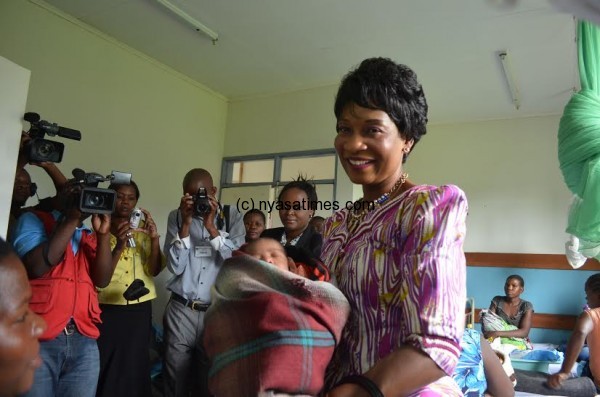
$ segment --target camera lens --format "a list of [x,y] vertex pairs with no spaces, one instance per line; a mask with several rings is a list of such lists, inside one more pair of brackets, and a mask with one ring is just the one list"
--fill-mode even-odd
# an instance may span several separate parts
[[85,203],[86,207],[90,207],[94,208],[95,207],[102,207],[104,204],[104,198],[102,195],[96,194],[91,194],[86,197],[86,201]]
[[41,157],[46,158],[50,156],[54,151],[54,145],[53,145],[49,142],[45,142],[38,146],[37,150],[37,154]]

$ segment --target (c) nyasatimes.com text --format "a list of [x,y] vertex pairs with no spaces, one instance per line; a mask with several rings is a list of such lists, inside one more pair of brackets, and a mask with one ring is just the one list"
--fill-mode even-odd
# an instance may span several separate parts
[[236,205],[239,212],[244,212],[252,209],[256,209],[268,212],[284,210],[291,210],[298,211],[302,210],[327,211],[336,211],[345,208],[350,210],[359,211],[366,209],[374,209],[375,203],[371,201],[348,201],[343,204],[337,201],[312,201],[308,200],[294,201],[270,201],[238,198]]

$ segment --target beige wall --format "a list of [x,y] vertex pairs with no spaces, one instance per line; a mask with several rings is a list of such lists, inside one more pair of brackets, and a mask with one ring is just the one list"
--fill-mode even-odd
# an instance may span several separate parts
[[[213,171],[214,178],[218,181],[223,151],[227,106],[226,100],[221,96],[131,49],[62,14],[57,14],[24,0],[1,0],[0,5],[0,55],[30,70],[31,78],[27,109],[40,113],[43,118],[64,126],[81,130],[83,139],[79,142],[56,138],[66,144],[64,160],[59,166],[66,175],[75,167],[107,174],[113,169],[132,173],[142,192],[139,204],[153,212],[164,240],[167,212],[178,205],[181,192],[181,179],[188,169],[201,166]],[[48,179],[36,169],[32,171],[34,181],[40,184],[41,197],[54,193]],[[165,270],[158,281],[162,285],[169,274]],[[158,307],[164,304],[164,292]]]
[[557,133],[559,116],[528,118],[448,125],[431,126],[428,133],[416,147],[406,166],[415,181],[436,184],[455,183],[466,192],[470,205],[465,251],[540,253],[563,253],[566,236],[564,232],[570,195],[562,179],[557,158]]

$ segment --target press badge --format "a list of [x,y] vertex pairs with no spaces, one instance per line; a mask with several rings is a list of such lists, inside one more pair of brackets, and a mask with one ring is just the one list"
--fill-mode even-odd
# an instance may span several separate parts
[[209,244],[204,245],[194,246],[194,253],[195,257],[211,257],[212,255],[212,248]]

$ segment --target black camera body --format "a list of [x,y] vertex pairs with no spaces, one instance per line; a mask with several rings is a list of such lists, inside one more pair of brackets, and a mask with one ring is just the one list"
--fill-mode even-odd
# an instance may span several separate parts
[[24,148],[27,157],[30,162],[51,162],[58,163],[62,161],[64,150],[64,144],[62,143],[46,139],[44,139],[45,134],[52,136],[57,135],[66,138],[76,140],[81,140],[81,135],[80,131],[59,126],[55,123],[51,123],[44,120],[40,120],[39,114],[30,112],[24,114],[24,120],[30,122],[31,126],[28,134],[31,138]]
[[136,278],[123,293],[123,297],[128,301],[136,300],[149,293],[149,289],[144,284],[143,280]]
[[210,201],[205,188],[201,186],[196,194],[193,198],[194,202],[194,215],[201,217],[207,214],[211,211]]
[[105,177],[97,173],[87,173],[80,169],[76,168],[71,172],[75,178],[75,183],[79,184],[83,187],[77,200],[79,210],[84,213],[97,214],[112,214],[115,208],[116,202],[116,192],[111,189],[105,189],[97,187],[100,182],[110,181],[117,184],[129,184],[131,180],[131,174],[116,171],[112,171],[111,175]]

